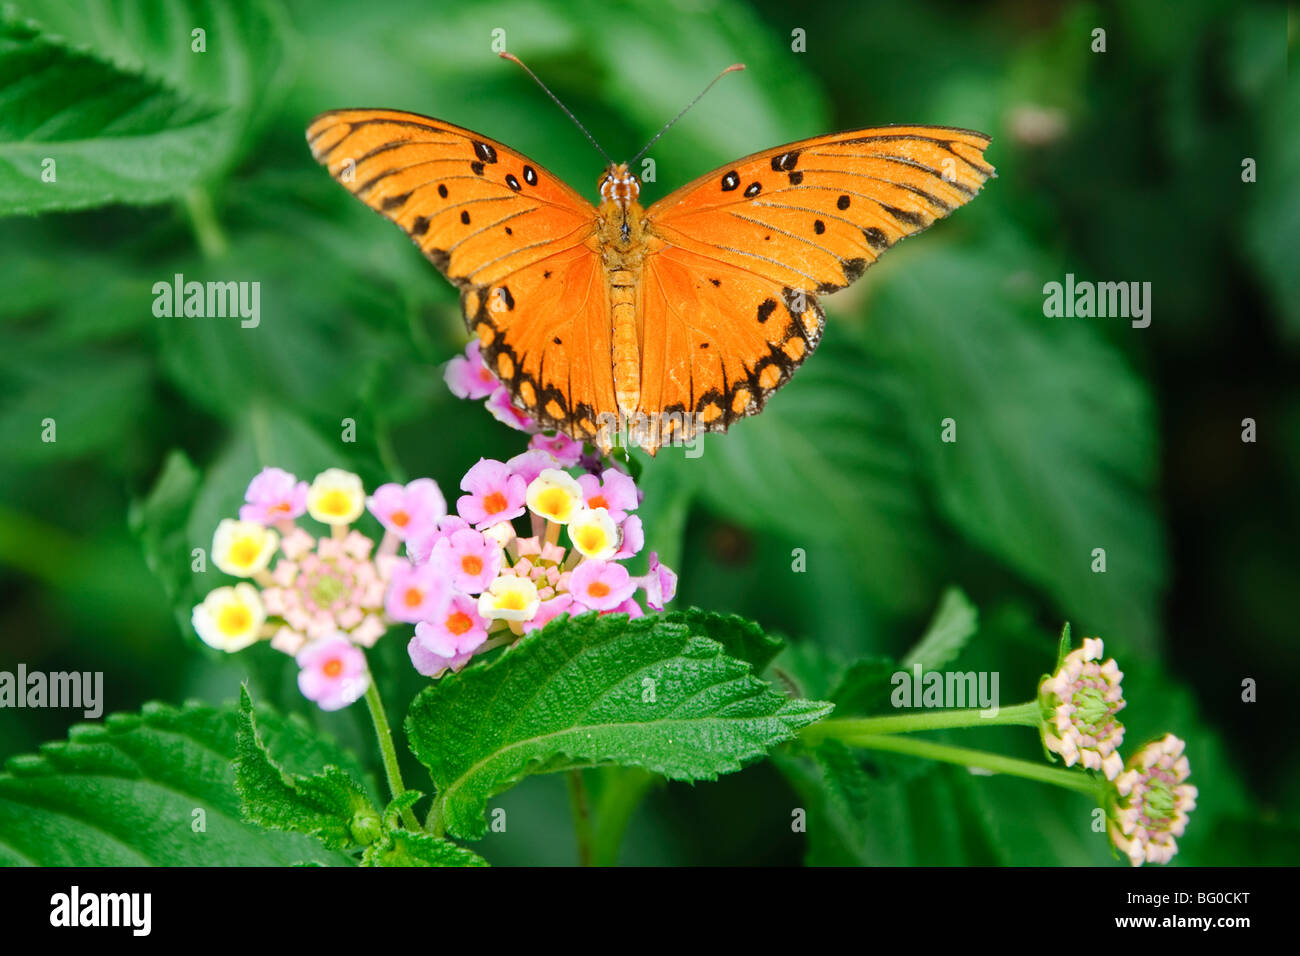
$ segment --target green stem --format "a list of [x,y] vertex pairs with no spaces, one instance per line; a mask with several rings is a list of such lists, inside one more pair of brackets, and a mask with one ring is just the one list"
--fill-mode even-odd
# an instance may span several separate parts
[[589,801],[581,769],[575,769],[568,772],[567,779],[577,844],[579,866],[590,866],[592,862],[593,833]]
[[[366,690],[365,697],[375,728],[378,741],[382,756],[390,791],[394,800],[406,792],[402,778],[390,728],[379,692],[372,677]],[[419,830],[419,823],[411,809],[407,807],[401,813],[403,822],[408,829]]]
[[216,216],[210,195],[203,187],[196,187],[189,190],[184,196],[184,206],[199,246],[205,258],[211,259],[218,258],[225,254],[227,247],[227,241],[223,230]]
[[596,866],[613,866],[617,864],[622,843],[633,814],[657,779],[652,773],[636,768],[608,767],[603,769],[602,787],[597,801],[595,834],[592,850],[592,864]]
[[441,799],[436,795],[425,822],[425,831],[437,837],[442,837],[445,832],[445,824],[443,818],[443,805]]
[[864,735],[895,734],[931,730],[1007,725],[1038,726],[1041,718],[1037,700],[1001,709],[996,715],[986,716],[979,709],[935,710],[868,718],[832,718],[810,726],[800,736],[811,744],[831,737],[843,739],[845,734]]
[[1048,766],[1038,763],[967,748],[957,747],[913,738],[846,733],[834,735],[847,745],[861,748],[894,752],[1028,779],[1084,793],[1095,798],[1099,796],[1098,783],[1087,773]]

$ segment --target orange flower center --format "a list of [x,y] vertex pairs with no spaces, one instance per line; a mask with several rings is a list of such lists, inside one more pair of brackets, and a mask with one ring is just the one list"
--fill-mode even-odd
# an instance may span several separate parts
[[288,514],[291,510],[291,505],[286,501],[280,502],[272,506],[269,510],[273,513],[281,513]]
[[588,506],[593,509],[602,508],[609,508],[606,498],[602,495],[598,494],[589,499]]
[[343,661],[339,658],[332,658],[324,663],[322,667],[322,672],[326,677],[335,678],[339,676],[343,670]]
[[489,514],[496,514],[506,509],[507,505],[507,500],[503,493],[497,491],[489,494],[483,500],[483,506],[485,511]]
[[608,596],[611,590],[609,586],[603,582],[599,581],[594,581],[588,587],[588,593],[591,597],[600,598]]
[[410,588],[406,590],[403,600],[405,604],[408,608],[414,608],[419,606],[423,600],[423,594],[418,588]]
[[445,623],[447,630],[454,634],[459,635],[466,633],[472,626],[472,620],[465,612],[457,611],[448,616]]
[[479,575],[483,569],[483,562],[477,555],[468,555],[463,557],[461,563],[463,571],[467,574],[473,576]]
[[406,527],[410,521],[410,517],[406,511],[402,510],[396,510],[390,517],[391,522],[398,527]]

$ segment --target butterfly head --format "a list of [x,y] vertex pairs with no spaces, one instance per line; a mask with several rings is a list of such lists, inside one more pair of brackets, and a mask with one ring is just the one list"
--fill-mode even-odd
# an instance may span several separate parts
[[621,207],[626,208],[638,200],[640,183],[637,177],[630,172],[627,163],[612,164],[604,171],[599,180],[599,190],[602,201],[615,203]]

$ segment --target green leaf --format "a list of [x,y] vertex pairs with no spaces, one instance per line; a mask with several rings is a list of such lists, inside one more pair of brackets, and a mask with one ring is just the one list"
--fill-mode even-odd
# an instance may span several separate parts
[[[278,6],[261,0],[234,0],[218,5],[192,0],[104,0],[89,14],[81,6],[43,0],[20,0],[16,10],[23,21],[7,16],[0,24],[0,215],[77,209],[117,202],[144,204],[182,196],[194,187],[229,169],[251,144],[252,135],[277,102],[283,65],[284,18]],[[205,30],[205,51],[195,51],[195,29]],[[54,181],[45,181],[46,160],[53,160]]]
[[[299,834],[269,832],[242,821],[234,781],[238,713],[232,708],[217,709],[193,704],[178,708],[156,703],[146,705],[140,714],[113,714],[102,723],[73,726],[68,741],[45,744],[39,754],[12,758],[0,778],[0,864],[50,866],[275,866],[307,861],[331,865],[351,865],[349,857],[325,849],[315,840]],[[262,723],[274,752],[295,755],[299,765],[318,759],[330,746],[297,724],[266,715]]]
[[0,17],[0,215],[75,209],[115,202],[148,203],[180,195],[213,170],[211,144],[225,136],[220,108],[188,100],[160,83],[44,37],[29,25]]
[[709,780],[740,769],[831,710],[826,703],[786,699],[751,674],[749,665],[726,654],[721,644],[693,630],[690,624],[657,614],[630,621],[625,616],[588,614],[575,618],[562,617],[521,640],[498,659],[443,679],[417,695],[405,724],[409,742],[418,759],[428,767],[438,790],[433,811],[453,834],[476,839],[485,832],[484,814],[490,797],[530,775],[611,763],[640,767],[677,780]]
[[[895,371],[911,393],[900,405],[909,423],[914,449],[933,486],[939,509],[964,536],[1052,595],[1064,610],[1087,614],[1086,627],[1124,636],[1130,648],[1151,651],[1155,641],[1158,598],[1165,576],[1164,541],[1153,502],[1157,455],[1154,409],[1147,389],[1117,351],[1104,342],[1091,320],[1044,318],[1041,285],[1017,277],[1052,274],[1052,266],[1020,240],[985,221],[988,241],[976,250],[928,244],[925,254],[894,261],[876,282],[870,335],[863,335],[863,346]],[[957,422],[956,442],[941,441],[941,422],[950,417]],[[1095,548],[1106,549],[1107,573],[1093,573]]]
[[370,843],[379,836],[381,819],[360,784],[338,766],[328,765],[318,774],[305,776],[288,773],[274,762],[258,735],[252,702],[246,688],[241,686],[235,772],[235,788],[241,799],[244,819],[268,829],[305,833],[318,839],[330,848],[341,849]]
[[938,670],[957,658],[963,648],[978,628],[978,611],[961,590],[954,587],[945,592],[926,632],[918,643],[903,659],[902,666],[909,669],[919,664],[923,670]]
[[765,534],[777,533],[806,551],[811,573],[833,563],[853,569],[855,584],[883,607],[909,610],[931,599],[937,544],[917,456],[900,418],[900,382],[888,369],[850,345],[843,330],[830,324],[817,353],[769,403],[762,414],[739,423],[724,436],[703,437],[699,496],[713,511]]
[[838,712],[845,716],[878,714],[885,710],[892,686],[892,676],[902,668],[899,663],[888,657],[871,657],[858,660],[849,666],[833,692],[831,699],[835,704]]
[[784,647],[784,641],[766,633],[754,622],[733,614],[720,614],[696,608],[691,608],[683,611],[668,611],[661,616],[664,621],[684,625],[694,634],[698,634],[720,643],[727,654],[749,664],[755,673],[761,673]]
[[128,515],[130,529],[140,542],[150,570],[161,583],[182,632],[189,631],[191,610],[197,602],[190,566],[192,547],[186,532],[191,507],[201,481],[199,472],[181,450],[171,450],[153,487],[145,498],[132,502]]
[[362,860],[363,866],[393,867],[488,867],[487,861],[469,849],[429,834],[400,829],[387,829],[379,840],[367,847]]

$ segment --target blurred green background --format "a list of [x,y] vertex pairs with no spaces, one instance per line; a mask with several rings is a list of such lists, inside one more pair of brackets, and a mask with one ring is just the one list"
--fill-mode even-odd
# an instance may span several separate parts
[[[1027,699],[1051,661],[1061,621],[1102,638],[1125,672],[1131,746],[1168,729],[1185,737],[1201,797],[1179,863],[1297,862],[1300,765],[1290,704],[1300,676],[1294,603],[1300,576],[1300,269],[1300,82],[1285,70],[1295,31],[1281,7],[1188,0],[1179,3],[901,2],[791,5],[770,1],[600,3],[254,0],[145,0],[75,4],[19,0],[0,48],[0,366],[0,669],[104,670],[107,713],[152,699],[227,701],[247,675],[258,698],[298,712],[369,754],[365,713],[322,715],[295,693],[291,664],[265,646],[229,659],[202,648],[188,627],[188,609],[221,575],[191,575],[187,557],[237,505],[248,478],[264,463],[311,474],[341,464],[374,483],[430,475],[449,493],[475,459],[517,454],[523,439],[445,391],[439,369],[466,341],[453,292],[401,234],[347,195],[309,157],[302,130],[321,109],[380,105],[430,114],[510,143],[589,195],[602,160],[524,74],[492,53],[496,29],[618,158],[633,153],[725,64],[745,61],[653,148],[658,180],[642,189],[647,203],[727,160],[801,137],[883,123],[934,123],[986,130],[999,175],[970,206],[888,256],[851,290],[829,298],[823,346],[760,417],[707,440],[699,460],[666,450],[643,473],[650,541],[683,576],[679,604],[740,613],[795,641],[783,670],[823,675],[864,654],[902,654],[919,635],[946,585],[961,586],[982,613],[960,668],[1000,670],[1004,702]],[[711,785],[657,787],[635,816],[622,860],[632,863],[971,863],[1109,863],[1081,797],[1041,786],[902,762],[868,765],[867,826],[850,849],[790,832],[791,807],[810,805],[770,762]],[[510,828],[475,847],[496,863],[571,863],[574,851],[563,780],[542,776],[503,796]],[[235,319],[155,319],[151,287],[173,277],[261,282],[261,327],[244,331]],[[1151,282],[1153,323],[1043,316],[1041,286],[1070,272],[1080,279]],[[0,710],[0,759],[66,735],[68,711]],[[395,719],[419,685],[399,634],[381,642],[376,668]],[[963,739],[1034,759],[1039,744],[1013,729],[985,729]],[[58,156],[58,185],[40,182],[42,157]],[[938,440],[946,417],[957,419],[957,444]],[[191,28],[206,29],[206,53],[191,52]],[[1258,681],[1258,702],[1242,702],[1243,679]],[[1242,182],[1244,158],[1257,160],[1258,182]],[[791,572],[792,549],[805,549],[807,572]],[[57,421],[57,442],[41,442],[43,419]],[[1242,419],[1256,420],[1258,441],[1242,442]],[[356,443],[340,441],[344,418],[356,421]],[[1106,549],[1106,573],[1091,570],[1097,547]]]

